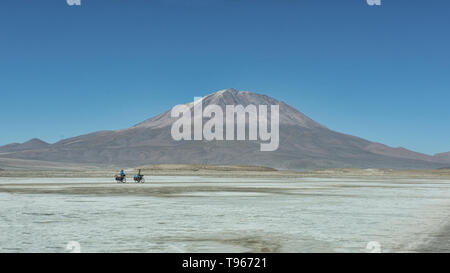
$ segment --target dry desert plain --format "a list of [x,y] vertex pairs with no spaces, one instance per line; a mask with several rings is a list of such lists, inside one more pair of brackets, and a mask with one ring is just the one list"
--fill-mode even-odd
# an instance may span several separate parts
[[0,201],[1,219],[0,252],[66,252],[67,243],[75,241],[79,243],[81,252],[373,252],[450,252],[449,200],[450,196],[450,170],[391,170],[369,169],[336,169],[296,172],[292,171],[279,171],[264,167],[185,165],[154,165],[139,167],[146,178],[146,184],[135,184],[131,178],[137,169],[125,169],[129,176],[127,184],[116,184],[111,176],[119,170],[98,167],[44,170],[9,169],[0,171]]

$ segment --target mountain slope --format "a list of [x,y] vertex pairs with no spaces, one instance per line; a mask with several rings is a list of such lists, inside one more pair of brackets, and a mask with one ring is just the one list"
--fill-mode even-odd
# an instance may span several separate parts
[[448,163],[450,167],[450,152],[446,152],[448,153],[444,153],[436,154],[434,157],[437,161],[445,163]]
[[372,143],[365,148],[365,149],[370,152],[378,154],[396,158],[412,159],[419,160],[437,162],[440,160],[438,160],[432,156],[424,154],[411,151],[401,147],[395,148],[390,147],[386,145],[379,143]]
[[14,143],[0,147],[0,153],[7,152],[14,152],[28,150],[47,148],[50,144],[36,138],[35,138],[23,143]]
[[[417,153],[401,148],[393,148],[356,137],[336,132],[328,129],[287,104],[264,95],[231,89],[226,89],[204,97],[203,106],[215,104],[223,108],[227,105],[271,105],[278,104],[280,109],[280,145],[278,150],[271,152],[260,152],[260,145],[258,141],[173,141],[170,133],[172,124],[176,119],[170,117],[170,110],[127,129],[112,131],[103,131],[63,140],[54,144],[35,149],[16,150],[1,154],[0,157],[80,163],[101,164],[111,164],[131,166],[150,164],[208,164],[231,165],[258,165],[286,169],[339,168],[343,167],[364,168],[379,168],[422,169],[446,167],[433,157]],[[193,108],[193,103],[187,103],[186,106]]]

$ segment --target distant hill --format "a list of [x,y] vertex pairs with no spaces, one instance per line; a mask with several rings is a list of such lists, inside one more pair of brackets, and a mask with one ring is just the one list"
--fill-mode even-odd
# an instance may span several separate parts
[[[357,137],[333,131],[322,125],[285,103],[264,95],[251,92],[226,89],[206,96],[203,100],[204,107],[213,103],[225,109],[225,105],[279,105],[280,113],[280,145],[278,150],[271,152],[260,152],[260,141],[174,141],[171,136],[171,125],[176,119],[170,117],[170,110],[127,129],[112,131],[102,131],[62,140],[54,144],[49,144],[35,139],[22,144],[13,144],[0,147],[0,157],[8,158],[91,164],[111,164],[130,167],[153,164],[189,164],[212,165],[254,165],[293,170],[326,168],[383,168],[406,169],[435,169],[448,166],[449,155],[443,154],[435,157],[400,148],[394,148]],[[187,103],[187,107],[193,107],[193,103]]]
[[50,144],[36,138],[35,138],[23,143],[14,143],[3,146],[0,147],[0,153],[7,152],[13,152],[29,150],[41,149],[46,148],[50,146]]
[[450,152],[446,152],[448,153],[443,153],[437,154],[433,157],[438,161],[440,162],[449,163],[450,165]]

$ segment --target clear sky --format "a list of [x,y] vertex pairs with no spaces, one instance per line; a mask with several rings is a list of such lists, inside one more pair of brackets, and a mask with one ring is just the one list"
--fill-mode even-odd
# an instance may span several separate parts
[[49,142],[98,130],[126,128],[181,103],[192,101],[193,97],[232,87],[266,94],[286,102],[331,129],[394,146],[401,146],[428,154],[450,151],[450,0],[383,0],[380,7],[370,7],[363,0],[82,0],[82,6],[68,6],[64,0],[2,0],[0,6],[0,91],[1,96],[0,119],[1,124],[0,145],[37,137]]

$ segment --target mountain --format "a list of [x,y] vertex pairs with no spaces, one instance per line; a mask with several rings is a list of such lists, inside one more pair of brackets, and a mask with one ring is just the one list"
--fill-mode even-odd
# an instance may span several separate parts
[[434,157],[437,161],[441,162],[448,163],[450,167],[450,152],[446,152],[448,153],[442,153],[434,155]]
[[412,159],[426,161],[434,161],[438,162],[439,161],[435,158],[429,155],[424,154],[411,151],[401,147],[395,148],[379,143],[370,143],[365,149],[368,151],[378,154],[396,158]]
[[23,143],[14,143],[3,146],[0,147],[0,153],[9,152],[14,152],[27,150],[31,150],[47,148],[50,144],[36,138],[35,138]]
[[[258,165],[284,169],[351,168],[376,168],[421,169],[441,168],[448,166],[435,157],[410,151],[403,148],[394,148],[353,136],[333,131],[311,119],[294,108],[273,98],[260,94],[232,89],[226,89],[206,96],[203,100],[203,107],[214,104],[225,109],[225,105],[279,105],[280,146],[278,150],[271,152],[260,152],[260,141],[174,141],[171,136],[171,125],[177,118],[170,117],[170,110],[127,129],[111,131],[102,131],[62,140],[54,144],[38,145],[29,149],[23,149],[24,144],[0,148],[0,157],[8,158],[91,164],[112,164],[120,166],[133,166],[151,164],[206,164],[229,165]],[[184,104],[192,109],[194,103]]]

